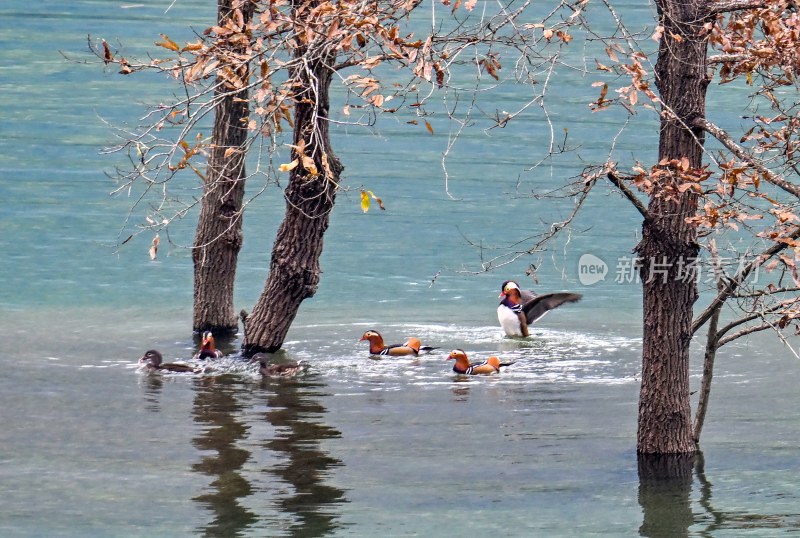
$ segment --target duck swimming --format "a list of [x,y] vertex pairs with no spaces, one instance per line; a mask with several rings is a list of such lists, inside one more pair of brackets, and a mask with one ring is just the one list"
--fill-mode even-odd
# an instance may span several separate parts
[[459,374],[468,375],[478,375],[482,374],[489,375],[499,372],[501,367],[508,366],[514,362],[504,363],[500,362],[499,358],[495,356],[489,357],[486,361],[479,363],[471,364],[465,352],[461,349],[454,349],[449,355],[447,359],[456,361],[453,367],[453,371]]
[[152,349],[154,350],[149,350],[139,359],[139,363],[144,365],[148,371],[159,371],[183,373],[187,372],[192,373],[196,372],[196,368],[193,366],[188,364],[174,363],[163,363],[163,359],[162,355],[159,351]]
[[259,371],[263,377],[289,377],[294,376],[301,372],[305,369],[304,365],[293,361],[277,364],[268,364],[269,356],[263,353],[256,353],[251,359],[252,362],[258,362],[260,366]]
[[497,309],[498,319],[507,336],[520,336],[525,337],[529,336],[529,326],[539,320],[551,310],[569,302],[578,302],[583,296],[575,293],[553,293],[537,295],[530,291],[520,289],[515,281],[506,281],[502,284],[500,297],[502,299]]
[[408,338],[404,344],[399,344],[386,346],[380,333],[374,330],[369,330],[364,333],[359,341],[369,341],[369,351],[371,355],[380,356],[416,356],[427,353],[439,348],[428,346],[422,346],[419,339],[412,337]]
[[223,357],[223,353],[215,347],[215,341],[213,335],[210,331],[205,331],[202,336],[202,341],[200,349],[194,356],[193,359],[199,360],[206,359],[214,359]]

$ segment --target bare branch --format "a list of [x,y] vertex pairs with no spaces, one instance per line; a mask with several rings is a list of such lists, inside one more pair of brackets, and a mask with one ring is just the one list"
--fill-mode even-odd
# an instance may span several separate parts
[[723,338],[720,338],[717,342],[717,348],[721,347],[728,343],[744,336],[765,330],[769,329],[774,327],[774,325],[766,322],[760,325],[757,325],[744,328],[739,331],[728,336]]
[[768,0],[723,0],[725,1],[711,2],[710,1],[707,9],[710,14],[714,15],[731,12],[752,9],[758,9],[768,7],[769,3]]
[[696,118],[692,124],[697,127],[702,129],[709,133],[739,158],[758,171],[766,181],[780,188],[796,197],[800,198],[800,187],[797,186],[779,177],[753,157],[743,148],[734,142],[732,138],[722,129],[704,118]]
[[[721,287],[717,295],[700,315],[696,317],[692,324],[692,334],[696,333],[708,320],[716,309],[717,309],[729,298],[734,294],[737,289],[752,271],[761,265],[768,259],[785,249],[789,246],[787,242],[780,242],[776,240],[774,244],[765,250],[753,260],[741,269]],[[798,228],[786,238],[793,240],[800,237],[800,228]]]
[[732,62],[739,62],[743,61],[748,60],[751,56],[747,54],[722,54],[718,55],[709,56],[707,60],[707,64],[710,65],[722,64]]
[[642,203],[631,190],[625,184],[622,177],[618,175],[616,171],[612,169],[607,174],[608,179],[621,191],[625,198],[629,200],[643,217],[647,221],[651,220],[650,216],[643,202]]

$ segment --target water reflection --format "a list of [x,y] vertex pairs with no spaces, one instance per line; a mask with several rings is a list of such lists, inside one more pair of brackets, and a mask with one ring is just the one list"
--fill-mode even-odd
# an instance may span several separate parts
[[140,383],[144,388],[145,409],[148,411],[157,413],[161,410],[160,397],[163,387],[163,378],[159,375],[148,375],[140,377]]
[[[451,387],[451,392],[453,396],[453,401],[463,402],[468,400],[470,389],[470,385],[464,385],[460,386],[455,386]],[[460,379],[455,379],[454,382],[467,382],[466,380]]]
[[319,537],[328,535],[338,528],[338,512],[331,509],[338,503],[346,502],[343,490],[324,484],[328,469],[342,463],[321,451],[320,440],[341,437],[340,432],[320,422],[320,418],[326,413],[326,409],[314,398],[323,395],[319,390],[323,385],[308,377],[292,379],[265,379],[261,386],[267,391],[266,402],[269,409],[265,414],[266,418],[276,429],[275,438],[265,443],[268,448],[285,455],[286,463],[272,467],[268,471],[294,487],[294,494],[283,497],[278,503],[282,513],[296,516],[287,529],[289,537]]
[[640,536],[672,538],[689,536],[689,527],[694,523],[690,495],[692,489],[694,454],[648,455],[639,454],[638,459],[639,489],[638,500],[643,512],[643,522],[639,529]]
[[252,493],[251,484],[241,475],[240,470],[250,457],[250,452],[237,446],[237,441],[244,440],[249,428],[236,418],[241,416],[242,405],[238,402],[236,393],[240,391],[240,387],[231,376],[201,377],[195,380],[196,389],[193,413],[195,422],[205,426],[201,435],[193,440],[193,444],[199,449],[207,453],[200,462],[193,465],[193,470],[216,478],[211,484],[213,491],[196,496],[194,500],[202,504],[214,513],[214,519],[202,529],[203,536],[222,536],[229,537],[241,535],[241,531],[257,521],[257,515],[239,504],[239,499]]
[[718,536],[720,531],[731,530],[743,532],[751,532],[757,529],[790,529],[796,532],[800,529],[800,513],[757,514],[739,511],[733,512],[720,510],[712,505],[712,484],[705,475],[705,461],[702,453],[698,452],[695,464],[695,472],[700,488],[700,496],[699,503],[705,512],[698,515],[697,521],[702,527],[697,534],[701,536]]
[[[639,456],[638,462],[639,476],[639,503],[643,511],[643,522],[639,530],[640,536],[655,537],[680,537],[692,535],[707,536],[718,536],[721,531],[751,532],[760,529],[800,529],[800,513],[759,514],[740,511],[726,511],[715,508],[712,503],[712,484],[705,474],[705,463],[703,453],[699,451],[694,455]],[[692,513],[692,487],[694,478],[697,482],[699,497],[698,502],[702,510],[698,513]],[[690,534],[690,527],[694,527]]]

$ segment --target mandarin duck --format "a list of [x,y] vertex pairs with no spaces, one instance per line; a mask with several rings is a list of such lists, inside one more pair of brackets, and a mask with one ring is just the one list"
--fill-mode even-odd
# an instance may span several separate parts
[[259,371],[263,377],[289,377],[294,376],[306,369],[304,364],[292,361],[281,363],[268,363],[269,359],[268,355],[264,353],[257,353],[251,358],[251,362],[259,362]]
[[215,341],[213,335],[209,330],[202,333],[202,341],[200,349],[192,358],[198,360],[219,358],[223,357],[223,353],[215,347]]
[[502,299],[497,309],[498,319],[507,336],[520,336],[525,337],[529,336],[528,327],[544,316],[551,310],[565,303],[579,301],[583,296],[575,293],[553,293],[537,295],[530,291],[520,289],[515,281],[506,281],[502,284],[500,297]]
[[446,360],[456,360],[452,370],[459,374],[467,375],[492,374],[499,372],[501,367],[510,366],[513,362],[504,363],[500,362],[499,358],[495,356],[489,357],[486,361],[479,363],[471,364],[465,352],[461,349],[453,349]]
[[386,346],[380,333],[374,330],[369,330],[364,333],[359,341],[369,341],[369,351],[371,355],[380,356],[416,356],[430,352],[439,348],[428,346],[422,346],[419,339],[412,337],[408,338],[404,344],[399,344]]
[[198,370],[192,365],[179,363],[163,363],[163,359],[162,355],[159,351],[152,349],[154,350],[149,350],[139,359],[139,363],[144,365],[149,372],[158,371],[182,373],[193,373]]

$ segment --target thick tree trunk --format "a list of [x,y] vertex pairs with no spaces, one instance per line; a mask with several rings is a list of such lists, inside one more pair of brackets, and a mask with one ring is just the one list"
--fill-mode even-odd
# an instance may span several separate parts
[[[676,170],[673,177],[664,179],[652,194],[648,209],[649,218],[643,224],[643,237],[636,250],[642,261],[640,272],[643,283],[643,349],[637,447],[639,454],[689,453],[694,451],[689,390],[689,358],[693,305],[697,298],[697,280],[684,273],[687,264],[698,257],[695,228],[685,220],[694,215],[697,208],[696,196],[691,189],[679,194],[675,188],[681,183]],[[703,131],[690,127],[694,118],[704,116],[706,90],[708,83],[706,68],[707,39],[702,26],[708,20],[704,0],[657,0],[660,22],[664,27],[656,67],[656,82],[663,102],[658,161],[687,158],[691,169],[702,166]]]
[[[235,334],[238,328],[238,317],[233,304],[234,285],[238,255],[243,242],[242,227],[242,205],[245,183],[245,142],[247,138],[246,118],[250,115],[246,90],[235,92],[221,84],[214,95],[217,100],[210,152],[200,213],[192,252],[194,265],[194,297],[193,330],[199,332],[210,330],[217,336]],[[240,6],[246,22],[252,17],[254,3],[249,1],[232,0],[218,0],[218,19],[221,25],[235,7]],[[248,65],[235,66],[240,79],[248,79]],[[229,147],[235,150],[228,152]]]
[[[294,120],[294,146],[303,150],[293,149],[292,157],[300,162],[290,173],[289,182],[285,191],[286,213],[277,233],[273,248],[268,279],[262,293],[245,323],[245,336],[242,347],[245,357],[260,352],[273,352],[280,349],[303,300],[315,295],[320,278],[319,260],[322,252],[324,234],[328,227],[330,213],[333,208],[342,166],[331,150],[328,125],[329,95],[334,57],[332,53],[328,55],[323,54],[311,61],[301,62],[294,75],[298,81]],[[303,163],[303,156],[312,159],[317,173],[310,171]],[[297,52],[297,57],[301,57],[305,51],[301,47]]]

